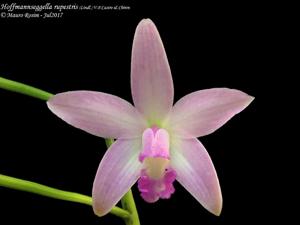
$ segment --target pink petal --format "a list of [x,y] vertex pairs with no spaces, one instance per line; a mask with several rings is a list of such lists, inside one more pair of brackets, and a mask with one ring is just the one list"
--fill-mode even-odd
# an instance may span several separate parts
[[163,119],[166,114],[170,111],[173,103],[173,94],[174,96],[173,83],[171,73],[164,47],[158,32],[153,22],[149,19],[143,19],[136,28],[133,44],[132,52],[131,75],[131,85],[133,100],[136,107],[150,122],[150,126],[155,124],[158,121]]
[[194,196],[207,210],[216,215],[220,215],[222,207],[222,197],[218,179],[215,169],[211,160],[207,152],[204,147],[199,140],[194,138],[195,139],[177,139],[173,141],[171,148],[171,167],[176,171],[177,175],[177,179],[182,186]]
[[83,130],[94,135],[106,138],[124,138],[141,136],[143,131],[146,127],[146,123],[137,110],[128,102],[116,96],[111,95],[99,92],[89,91],[72,91],[70,92],[60,93],[51,98],[47,103],[50,110],[59,117],[68,123],[75,127]]
[[138,159],[138,155],[141,148],[141,139],[118,139],[107,151],[101,161],[94,181],[92,194],[93,202],[93,207],[94,211],[98,216],[102,216],[108,213],[112,208],[131,187],[137,180],[139,178],[142,166]]
[[172,132],[181,137],[190,138],[202,136],[212,133],[223,125],[236,114],[240,112],[249,105],[254,98],[238,90],[223,88],[214,88],[194,92],[181,98],[174,106],[170,115],[168,123],[169,128]]

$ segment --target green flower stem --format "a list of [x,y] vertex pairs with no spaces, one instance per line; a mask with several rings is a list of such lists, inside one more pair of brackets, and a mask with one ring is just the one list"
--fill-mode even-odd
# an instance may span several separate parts
[[140,225],[139,217],[138,214],[137,210],[133,196],[131,189],[123,196],[123,197],[121,200],[122,208],[126,210],[131,213],[131,217],[129,217],[126,219],[125,220],[126,225]]
[[[34,193],[54,198],[63,200],[76,202],[84,204],[91,205],[92,201],[91,197],[83,195],[76,193],[59,190],[35,183],[23,180],[2,175],[0,175],[0,186]],[[138,214],[134,200],[131,190],[129,190],[122,198],[121,202],[123,209],[115,207],[109,212],[124,219],[126,225],[140,225]],[[0,77],[0,88],[11,91],[19,93],[47,101],[53,94],[31,86],[14,81],[10,80]],[[106,145],[109,147],[114,141],[113,139],[105,139]]]
[[[88,196],[82,194],[66,191],[61,190],[33,182],[12,177],[0,174],[0,187],[4,187],[17,190],[28,192],[52,198],[84,204],[92,206],[92,197]],[[127,220],[130,216],[129,212],[125,210],[118,207],[114,207],[110,212],[110,213]]]
[[43,100],[48,100],[53,94],[47,92],[37,88],[32,87],[28,85],[24,84],[14,81],[10,80],[0,77],[0,88],[11,91],[26,95],[37,98]]
[[[125,220],[126,225],[140,225],[139,217],[131,189],[122,197],[121,201],[122,207],[122,208],[128,211],[131,215],[131,216],[126,219]],[[107,147],[109,147],[113,144],[114,140],[112,139],[105,139],[105,140]]]

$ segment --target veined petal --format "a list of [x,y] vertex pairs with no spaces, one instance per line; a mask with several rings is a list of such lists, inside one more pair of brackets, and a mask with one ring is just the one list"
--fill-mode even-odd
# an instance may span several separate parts
[[171,146],[171,167],[175,170],[177,174],[177,178],[178,182],[198,200],[207,210],[216,215],[220,215],[222,207],[222,198],[221,191],[217,175],[215,169],[211,160],[207,152],[203,146],[198,139],[195,138],[191,139],[177,139],[172,141]]
[[140,176],[142,165],[138,159],[138,155],[141,148],[141,139],[119,139],[108,149],[100,163],[94,182],[93,187],[92,195],[93,203],[93,208],[96,215],[102,216],[108,213],[131,187],[137,180]]
[[213,89],[200,90],[187,95],[180,99],[174,106],[168,119],[167,126],[169,126],[169,130],[176,135],[187,138],[200,137],[211,133],[225,124],[228,120],[248,106],[254,98],[239,90],[224,88],[211,88]]
[[54,96],[46,103],[52,112],[65,121],[75,127],[83,130],[94,135],[106,138],[124,138],[141,136],[146,126],[146,122],[135,108],[128,102],[116,96],[111,95],[99,92],[89,91],[71,91],[69,92],[61,93]]
[[172,107],[174,94],[172,77],[167,57],[159,34],[153,22],[149,19],[143,19],[137,27],[134,38],[132,51],[131,72],[131,87],[134,104],[141,113],[145,115],[151,126],[158,121],[162,120]]

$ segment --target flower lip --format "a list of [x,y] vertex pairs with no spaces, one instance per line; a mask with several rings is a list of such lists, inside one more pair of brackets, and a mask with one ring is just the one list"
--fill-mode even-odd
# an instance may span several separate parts
[[141,193],[142,198],[147,202],[150,203],[156,202],[159,198],[165,199],[170,198],[170,197],[175,191],[173,184],[176,178],[176,173],[174,170],[170,169],[165,172],[165,176],[161,179],[155,180],[157,179],[151,179],[144,170],[142,170],[140,179],[138,181],[138,187]]
[[144,200],[148,202],[154,202],[161,198],[169,198],[174,191],[173,183],[176,178],[176,173],[170,166],[169,143],[169,135],[167,131],[163,129],[158,128],[156,125],[151,128],[144,130],[142,143],[143,147],[142,151],[139,156],[140,163],[143,163],[143,168],[141,172],[141,176],[138,182],[138,187]]

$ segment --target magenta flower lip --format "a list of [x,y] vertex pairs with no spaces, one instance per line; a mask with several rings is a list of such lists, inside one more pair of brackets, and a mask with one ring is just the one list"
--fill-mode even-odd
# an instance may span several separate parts
[[52,97],[47,103],[50,110],[59,117],[73,126],[100,137],[117,139],[105,154],[101,161],[94,181],[92,194],[94,212],[100,216],[107,214],[111,209],[131,187],[138,181],[138,187],[144,200],[148,202],[154,202],[161,198],[169,198],[175,191],[173,184],[175,179],[204,207],[213,214],[220,215],[222,207],[222,195],[216,171],[207,151],[197,138],[206,135],[210,134],[222,126],[230,119],[249,105],[254,98],[239,90],[224,88],[213,88],[194,92],[183,97],[173,105],[174,90],[171,72],[166,54],[159,34],[153,22],[149,19],[144,19],[138,25],[135,32],[132,50],[131,71],[131,88],[134,106],[130,103],[116,96],[100,92],[90,91],[72,91],[58,94]]

